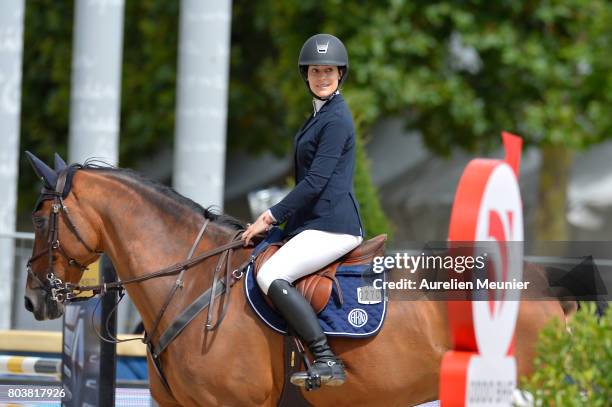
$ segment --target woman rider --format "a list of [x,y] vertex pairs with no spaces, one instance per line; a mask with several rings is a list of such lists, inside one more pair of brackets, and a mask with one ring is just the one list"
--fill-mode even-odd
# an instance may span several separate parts
[[353,175],[355,163],[355,131],[351,113],[339,91],[339,87],[346,78],[348,71],[348,54],[342,42],[330,34],[318,34],[305,41],[299,56],[299,71],[313,97],[313,112],[295,137],[295,187],[284,199],[262,214],[241,236],[247,245],[253,236],[269,229],[272,224],[286,222],[285,233],[291,238],[263,266],[257,277],[258,284],[294,331],[308,346],[314,358],[314,362],[308,372],[296,373],[291,379],[292,383],[303,386],[309,378],[319,378],[322,384],[339,386],[344,383],[346,377],[342,361],[331,351],[313,308],[291,284],[297,279],[314,272],[352,250],[362,242],[362,229],[358,206],[353,189]]

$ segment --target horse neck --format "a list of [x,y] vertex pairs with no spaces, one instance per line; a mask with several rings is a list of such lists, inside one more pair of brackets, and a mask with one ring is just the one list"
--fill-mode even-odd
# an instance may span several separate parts
[[[118,275],[122,281],[143,276],[185,260],[195,240],[199,230],[206,220],[203,215],[194,212],[167,197],[151,192],[143,196],[142,189],[148,187],[132,185],[103,172],[79,171],[79,180],[88,181],[75,183],[74,191],[79,197],[79,202],[94,212],[91,215],[96,217],[99,231],[102,250],[109,256]],[[175,277],[151,279],[143,283],[130,284],[125,287],[145,321],[154,318],[174,282]],[[231,238],[231,231],[214,223],[210,222],[195,254],[214,248],[226,242]],[[83,185],[80,191],[77,185]],[[166,200],[161,204],[158,200]],[[169,212],[168,208],[175,209]]]

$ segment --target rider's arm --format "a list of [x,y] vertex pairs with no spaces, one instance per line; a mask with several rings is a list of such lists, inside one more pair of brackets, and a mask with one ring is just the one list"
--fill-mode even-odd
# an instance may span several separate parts
[[325,125],[322,129],[316,152],[309,170],[306,175],[282,201],[270,208],[270,211],[273,217],[277,222],[282,223],[297,210],[311,204],[321,192],[328,182],[335,168],[342,153],[347,140],[351,133],[348,124],[340,120],[334,120]]
[[278,224],[278,222],[272,213],[270,209],[269,208],[266,212],[268,216],[272,221],[271,223],[274,224]]

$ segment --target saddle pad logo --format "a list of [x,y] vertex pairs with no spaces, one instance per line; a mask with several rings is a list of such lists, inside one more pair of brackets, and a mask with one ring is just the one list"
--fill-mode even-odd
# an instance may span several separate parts
[[348,315],[348,322],[353,326],[357,328],[364,326],[367,322],[368,320],[368,316],[367,312],[362,309],[358,308],[354,308],[356,309],[351,310]]

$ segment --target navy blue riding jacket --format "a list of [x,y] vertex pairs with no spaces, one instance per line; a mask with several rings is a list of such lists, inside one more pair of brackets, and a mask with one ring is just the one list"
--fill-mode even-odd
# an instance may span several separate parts
[[272,214],[279,224],[286,220],[285,233],[290,236],[298,234],[302,231],[310,229],[363,236],[359,207],[353,190],[353,176],[355,164],[355,131],[351,113],[341,94],[337,94],[324,104],[316,115],[312,114],[294,138],[294,146],[295,187],[282,201],[270,208]]

